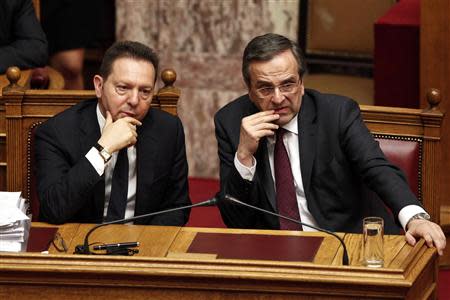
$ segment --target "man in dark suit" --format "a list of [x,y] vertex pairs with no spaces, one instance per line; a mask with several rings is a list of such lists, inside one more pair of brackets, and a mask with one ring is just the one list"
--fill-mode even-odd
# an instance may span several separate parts
[[[77,222],[86,222],[99,223],[186,205],[190,204],[187,179],[188,169],[185,151],[185,145],[183,128],[179,118],[157,109],[150,108],[158,70],[158,59],[154,51],[141,43],[125,41],[116,43],[105,53],[100,70],[100,74],[93,77],[97,98],[82,102],[48,120],[36,130],[35,139],[36,167],[40,205],[40,220],[54,223]],[[189,210],[184,210],[138,220],[135,224],[176,225],[185,225],[189,216]]]
[[[242,72],[249,92],[222,108],[215,116],[216,136],[218,141],[220,164],[221,196],[228,194],[250,204],[333,231],[350,232],[361,232],[362,220],[367,214],[382,216],[385,220],[385,228],[388,233],[399,232],[399,228],[389,216],[382,203],[367,203],[361,193],[361,184],[365,183],[383,199],[406,232],[406,240],[413,245],[416,237],[424,237],[430,246],[434,244],[441,255],[445,245],[445,237],[440,227],[428,220],[429,216],[423,209],[409,188],[402,171],[387,161],[379,147],[362,120],[358,104],[352,100],[341,96],[324,94],[304,88],[302,77],[305,69],[301,51],[295,43],[280,35],[267,34],[254,38],[244,50]],[[269,215],[226,201],[220,201],[219,207],[225,223],[231,227],[271,229],[302,229],[301,227]],[[311,230],[305,226],[302,230]]]
[[7,67],[16,66],[22,69],[26,69],[44,66],[47,62],[48,54],[48,46],[46,37],[36,17],[35,11],[31,0],[10,0],[6,1],[0,1],[0,74],[6,73]]

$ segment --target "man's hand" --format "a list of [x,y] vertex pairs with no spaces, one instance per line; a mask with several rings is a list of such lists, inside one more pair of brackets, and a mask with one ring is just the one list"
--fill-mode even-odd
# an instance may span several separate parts
[[137,137],[136,126],[140,126],[142,123],[136,119],[129,117],[125,117],[117,120],[113,123],[112,117],[109,111],[107,111],[106,122],[102,132],[102,135],[99,140],[98,143],[108,151],[111,153],[121,150],[123,148],[128,147],[134,145],[137,141]]
[[257,149],[259,144],[259,140],[264,137],[274,135],[274,131],[278,129],[279,126],[271,122],[279,119],[279,114],[274,114],[274,110],[270,110],[257,113],[246,117],[242,119],[240,131],[240,138],[238,147],[237,152],[237,157],[240,162],[244,165],[250,167],[254,163],[252,158]]
[[410,245],[414,246],[416,242],[416,238],[424,238],[428,246],[431,247],[434,245],[437,250],[439,255],[443,255],[443,251],[446,245],[446,238],[440,226],[430,221],[426,220],[419,219],[415,219],[410,221],[407,226],[407,231],[405,235],[405,239]]

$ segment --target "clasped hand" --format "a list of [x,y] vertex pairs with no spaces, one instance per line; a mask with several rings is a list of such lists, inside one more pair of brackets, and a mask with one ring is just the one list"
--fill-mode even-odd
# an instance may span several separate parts
[[136,127],[142,125],[140,121],[131,117],[127,117],[121,118],[113,122],[112,116],[109,111],[107,111],[106,122],[103,128],[102,134],[98,142],[101,146],[105,148],[109,153],[113,153],[122,149],[136,144],[137,140],[137,136]]
[[279,114],[274,114],[273,110],[268,111],[263,111],[246,117],[242,119],[240,131],[240,138],[238,147],[237,152],[237,157],[242,164],[247,166],[251,166],[253,162],[253,155],[256,151],[258,147],[260,139],[266,136],[272,136],[279,126],[273,123],[275,121],[279,119]]

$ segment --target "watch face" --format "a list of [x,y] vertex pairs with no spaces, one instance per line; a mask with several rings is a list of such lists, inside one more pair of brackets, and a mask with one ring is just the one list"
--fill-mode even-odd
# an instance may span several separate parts
[[100,154],[103,158],[106,163],[111,157],[111,156],[107,151],[103,149],[104,150],[100,151]]

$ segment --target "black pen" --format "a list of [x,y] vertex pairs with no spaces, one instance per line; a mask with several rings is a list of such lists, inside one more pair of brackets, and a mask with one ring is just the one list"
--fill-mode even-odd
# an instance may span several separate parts
[[97,245],[92,248],[95,250],[105,250],[113,248],[113,249],[122,248],[130,248],[137,247],[139,246],[139,242],[123,242],[123,243],[105,244],[101,245]]

